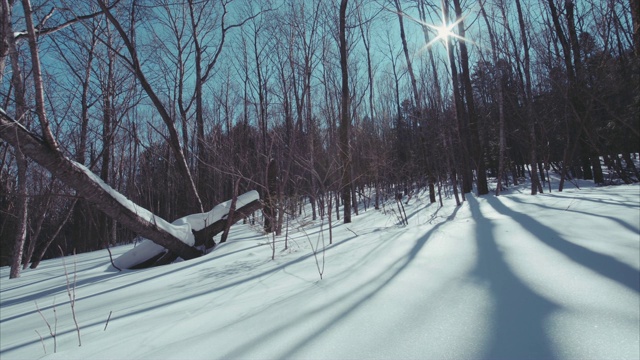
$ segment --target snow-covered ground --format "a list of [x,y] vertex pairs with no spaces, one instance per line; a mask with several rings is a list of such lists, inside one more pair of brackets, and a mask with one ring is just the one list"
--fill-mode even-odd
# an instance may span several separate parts
[[[8,280],[9,268],[0,268],[0,357],[4,359],[216,359],[256,358],[397,359],[537,358],[556,359],[640,359],[640,185],[625,185],[609,187],[586,187],[532,196],[516,189],[500,196],[469,197],[460,208],[447,199],[443,208],[428,203],[426,193],[413,196],[406,207],[409,225],[399,227],[392,202],[386,205],[387,212],[369,210],[353,217],[352,225],[334,221],[333,242],[330,246],[327,221],[292,220],[288,237],[288,249],[284,251],[284,236],[276,239],[276,260],[271,260],[271,238],[260,233],[258,228],[240,224],[233,227],[228,242],[198,259],[150,269],[116,272],[111,268],[106,250],[65,258],[68,277],[77,276],[75,310],[81,333],[81,348],[71,314],[62,258],[42,262],[38,270],[26,270],[19,279]],[[43,316],[55,328],[57,353]],[[131,246],[112,248],[115,256],[125,253]]]

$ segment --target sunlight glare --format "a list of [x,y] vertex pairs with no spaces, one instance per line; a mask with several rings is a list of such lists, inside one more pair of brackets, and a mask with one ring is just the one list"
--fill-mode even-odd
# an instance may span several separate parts
[[454,28],[462,21],[463,21],[464,17],[458,19],[452,23],[448,23],[445,14],[442,10],[442,25],[437,26],[435,25],[423,23],[423,24],[432,29],[436,31],[436,37],[430,40],[423,48],[424,49],[428,48],[436,42],[442,40],[448,48],[449,40],[451,38],[455,38],[460,40],[469,42],[469,40],[465,38],[460,36],[454,32]]

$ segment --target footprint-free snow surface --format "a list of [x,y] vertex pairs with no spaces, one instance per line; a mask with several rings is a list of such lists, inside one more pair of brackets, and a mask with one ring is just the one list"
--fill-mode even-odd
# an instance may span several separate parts
[[[428,202],[427,193],[411,197],[406,208],[409,226],[399,226],[395,202],[389,202],[384,210],[362,209],[348,226],[334,220],[331,246],[327,220],[291,219],[288,234],[275,238],[275,260],[271,260],[273,238],[260,233],[258,226],[236,224],[227,242],[202,258],[149,269],[117,272],[111,267],[106,250],[45,261],[35,270],[25,270],[19,279],[8,280],[9,268],[0,268],[0,357],[4,359],[277,359],[283,358],[320,359],[525,359],[640,359],[640,189],[639,185],[574,189],[532,196],[517,191],[499,196],[469,196],[460,208],[448,198],[442,208]],[[75,312],[80,329],[80,347],[69,304],[65,268],[71,282],[77,276]],[[111,249],[115,257],[131,249],[132,245]],[[56,335],[54,342],[44,318]]]

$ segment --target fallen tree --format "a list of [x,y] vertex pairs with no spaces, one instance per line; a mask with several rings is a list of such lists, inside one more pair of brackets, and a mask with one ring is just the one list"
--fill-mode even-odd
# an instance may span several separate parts
[[[213,238],[224,231],[229,221],[229,217],[225,216],[200,230],[192,230],[195,240],[195,246],[204,247],[206,252],[214,248],[217,245]],[[170,264],[179,258],[178,254],[168,250],[161,250],[148,259],[127,267],[130,269],[140,269]],[[263,208],[263,204],[261,200],[255,200],[235,210],[231,216],[230,222],[234,224],[246,218],[254,212]],[[116,264],[119,262],[116,259]]]
[[[175,220],[172,224],[188,232],[188,242],[205,252],[214,248],[216,244],[213,237],[222,232],[231,224],[245,218],[255,211],[261,209],[263,205],[259,198],[258,192],[254,190],[238,196],[236,201],[239,208],[233,211],[234,199],[218,204],[208,212],[189,215]],[[113,265],[119,269],[139,269],[168,264],[176,260],[180,255],[144,238],[139,244],[114,260]]]
[[[186,260],[201,256],[203,252],[195,248],[196,239],[204,244],[210,244],[213,240],[207,240],[207,236],[218,233],[206,227],[218,229],[221,225],[215,223],[207,224],[195,235],[190,232],[185,232],[183,227],[168,222],[134,203],[105,183],[97,176],[84,166],[64,156],[60,150],[50,147],[45,140],[28,130],[7,114],[4,109],[0,108],[0,138],[2,139],[47,170],[66,185],[76,190],[77,196],[85,199],[114,220],[139,235],[166,249],[171,253]],[[248,209],[257,209],[262,205],[252,204],[246,210],[238,209],[236,217],[246,216]]]
[[[207,249],[213,248],[216,244],[213,238],[218,234],[224,231],[227,224],[228,219],[226,216],[221,219],[202,229],[194,232],[195,242],[195,246],[203,245]],[[256,211],[262,209],[263,205],[262,200],[255,200],[235,210],[232,216],[231,221],[232,224],[244,219]]]

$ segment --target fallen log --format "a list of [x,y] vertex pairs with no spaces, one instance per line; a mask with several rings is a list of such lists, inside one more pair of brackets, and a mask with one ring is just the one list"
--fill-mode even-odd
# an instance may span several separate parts
[[[193,231],[196,247],[203,245],[207,249],[213,248],[216,244],[212,237],[224,231],[227,221],[227,215],[221,219],[202,229],[197,231]],[[263,205],[262,200],[255,200],[235,210],[232,215],[231,222],[233,224],[247,217],[255,211],[262,209]]]
[[[207,250],[214,248],[217,244],[213,239],[215,236],[224,231],[229,221],[228,214],[200,230],[192,230],[195,241],[195,247],[203,246]],[[129,269],[141,269],[165,265],[173,262],[179,257],[176,253],[166,250],[144,261],[129,267]],[[263,205],[261,200],[255,200],[233,211],[230,223],[233,224],[247,217],[256,211],[262,209]]]
[[115,221],[139,235],[177,254],[184,259],[192,259],[200,256],[201,252],[183,241],[172,231],[174,227],[163,219],[134,203],[105,183],[87,168],[72,160],[56,149],[50,148],[48,144],[37,135],[31,132],[8,115],[0,107],[0,138],[21,151],[25,155],[46,169],[55,177],[66,185],[76,190],[78,196],[83,198]]

